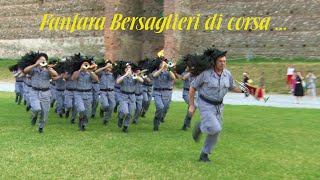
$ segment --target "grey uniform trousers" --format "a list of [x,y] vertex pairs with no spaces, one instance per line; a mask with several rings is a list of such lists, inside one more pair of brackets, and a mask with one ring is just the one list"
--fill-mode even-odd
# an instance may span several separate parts
[[171,97],[166,97],[159,95],[154,95],[154,98],[156,109],[154,120],[154,127],[158,127],[161,121],[162,122],[163,122],[166,115],[169,109],[170,104],[171,100]]
[[64,106],[67,112],[68,111],[70,112],[72,109],[72,117],[70,118],[75,119],[77,112],[75,106],[75,104],[74,91],[65,90],[64,95],[65,95],[64,102]]
[[[124,126],[129,126],[131,118],[133,117],[136,106],[136,104],[134,96],[131,98],[127,96],[122,94],[123,93],[119,93],[119,101],[120,99],[119,106],[120,104],[119,111],[119,117],[120,121],[124,120]],[[126,97],[128,98],[125,98]]]
[[80,92],[76,91],[74,92],[75,100],[75,104],[76,110],[79,114],[79,125],[86,125],[86,124],[88,121],[88,117],[90,112],[90,108],[92,101],[92,92]]
[[134,122],[138,122],[138,119],[141,113],[142,107],[143,95],[136,95],[136,106],[135,113],[133,119]]
[[100,97],[101,105],[100,109],[106,112],[105,119],[105,121],[108,121],[110,119],[113,109],[114,108],[116,103],[115,98],[115,93],[113,92],[107,92],[109,93],[102,91],[100,91]]
[[40,113],[39,126],[39,128],[43,128],[47,119],[50,107],[50,101],[51,93],[48,89],[48,91],[39,91],[31,89],[30,92],[30,100],[32,112],[35,115],[33,116],[38,116],[39,112]]
[[208,103],[204,101],[199,98],[198,102],[198,106],[201,118],[201,130],[202,132],[207,134],[207,136],[202,149],[202,153],[203,152],[207,154],[210,154],[211,152],[218,140],[219,135],[222,129],[222,115],[224,107],[224,105],[223,104],[219,105],[213,105]]
[[64,91],[58,90],[56,90],[56,103],[57,113],[59,114],[63,114],[64,104],[64,100],[65,96],[64,95]]
[[151,103],[152,99],[152,92],[150,92],[144,91],[143,94],[142,108],[142,112],[145,113],[147,112]]

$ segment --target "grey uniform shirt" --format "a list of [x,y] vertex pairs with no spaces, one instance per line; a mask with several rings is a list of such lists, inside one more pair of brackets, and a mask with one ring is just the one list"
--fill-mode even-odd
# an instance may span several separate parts
[[[184,80],[183,83],[184,87],[183,91],[183,95],[188,95],[189,93],[190,92],[184,89],[189,89],[190,87],[191,82],[196,78],[192,76],[190,76],[190,77]],[[190,71],[186,71],[182,73],[181,76],[187,75],[186,74]]]
[[153,79],[152,79],[154,91],[153,90],[153,95],[169,96],[167,97],[171,98],[172,94],[172,90],[170,91],[161,91],[155,89],[159,88],[167,88],[172,89],[173,87],[174,81],[170,76],[169,71],[165,71],[160,73],[158,77],[153,77],[154,73],[159,70],[155,70],[152,74]]
[[88,90],[90,89],[91,91],[92,85],[92,80],[91,76],[89,72],[81,72],[78,77],[77,82],[76,89],[81,90]]
[[226,69],[222,72],[221,77],[217,75],[217,74],[212,68],[203,72],[199,75],[191,82],[191,86],[198,90],[199,95],[201,95],[208,99],[212,101],[223,101],[223,99],[227,92],[235,87],[235,84],[232,76],[230,72]]
[[107,73],[104,71],[103,71],[99,73],[100,79],[100,89],[114,89],[115,83],[115,79],[113,75],[113,73]]
[[67,91],[68,89],[72,90],[76,89],[77,82],[72,80],[72,78],[70,75],[66,80],[66,87]]
[[66,86],[65,80],[61,77],[62,78],[57,79],[56,82],[56,89],[59,90],[65,90]]
[[34,67],[29,73],[31,76],[31,83],[32,87],[39,88],[49,88],[51,76],[50,72],[46,69],[41,70],[37,67]]
[[[135,80],[131,77],[126,77],[120,84],[120,89],[121,91],[130,92],[130,93],[135,92],[136,84],[137,83],[136,80]],[[120,75],[119,78],[121,77]]]
[[137,81],[136,86],[135,94],[142,94],[143,92],[143,83],[139,82],[138,83]]

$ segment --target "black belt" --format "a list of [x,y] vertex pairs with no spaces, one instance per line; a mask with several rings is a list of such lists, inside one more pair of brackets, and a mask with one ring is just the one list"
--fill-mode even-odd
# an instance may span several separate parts
[[25,84],[27,85],[25,86],[32,87],[32,85]]
[[58,91],[64,91],[64,89],[55,89]]
[[16,82],[25,82],[21,80],[20,80],[16,80]]
[[116,86],[115,87],[116,89],[120,89],[120,87]]
[[189,88],[184,88],[185,91],[189,91]]
[[174,89],[171,88],[154,88],[155,91],[170,91]]
[[75,91],[77,89],[71,88],[66,88],[67,91]]
[[79,90],[81,89],[77,89],[74,91],[83,92],[91,92],[91,89]]
[[99,82],[92,82],[92,84],[99,84]]
[[135,92],[131,92],[123,91],[121,89],[121,93],[126,94],[135,94]]
[[141,93],[140,94],[136,94],[134,95],[139,96],[143,94]]
[[50,89],[48,88],[40,88],[32,87],[33,90],[42,91],[48,91]]
[[151,84],[143,84],[143,85],[151,87],[153,85]]
[[204,96],[200,94],[199,96],[200,98],[201,99],[206,102],[213,105],[220,105],[224,102],[222,101],[213,101],[204,97]]
[[105,89],[100,89],[100,91],[106,91],[104,92],[109,91],[113,91],[115,89],[107,88]]

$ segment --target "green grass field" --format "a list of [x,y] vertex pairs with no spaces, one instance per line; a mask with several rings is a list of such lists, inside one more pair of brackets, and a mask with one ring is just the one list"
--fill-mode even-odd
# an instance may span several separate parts
[[[98,118],[89,120],[86,132],[80,132],[76,125],[72,125],[64,118],[60,119],[51,109],[43,134],[37,134],[37,127],[31,127],[30,120],[30,113],[25,112],[25,107],[14,103],[14,93],[0,92],[1,113],[0,120],[0,179],[113,179],[320,179],[320,153],[320,135],[319,110],[307,109],[293,109],[247,106],[225,106],[223,130],[218,143],[210,157],[215,163],[209,164],[197,162],[205,136],[203,136],[199,144],[193,142],[190,129],[186,132],[180,130],[187,107],[184,103],[172,102],[165,124],[161,124],[159,133],[152,132],[152,120],[154,112],[154,104],[152,104],[146,118],[141,118],[137,125],[130,125],[128,134],[123,134],[116,124],[116,114],[113,114],[111,122],[106,126],[102,126],[102,120]],[[195,115],[192,124],[199,119],[199,114]]]

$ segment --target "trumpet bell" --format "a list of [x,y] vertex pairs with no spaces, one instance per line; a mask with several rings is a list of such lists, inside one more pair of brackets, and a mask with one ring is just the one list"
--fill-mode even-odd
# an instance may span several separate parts
[[168,65],[169,69],[170,68],[174,67],[174,63],[173,62],[169,62]]
[[48,65],[47,64],[46,60],[45,60],[41,62],[40,65],[40,66],[44,67]]
[[137,74],[131,74],[131,76],[133,79],[137,79],[138,75],[137,77]]

